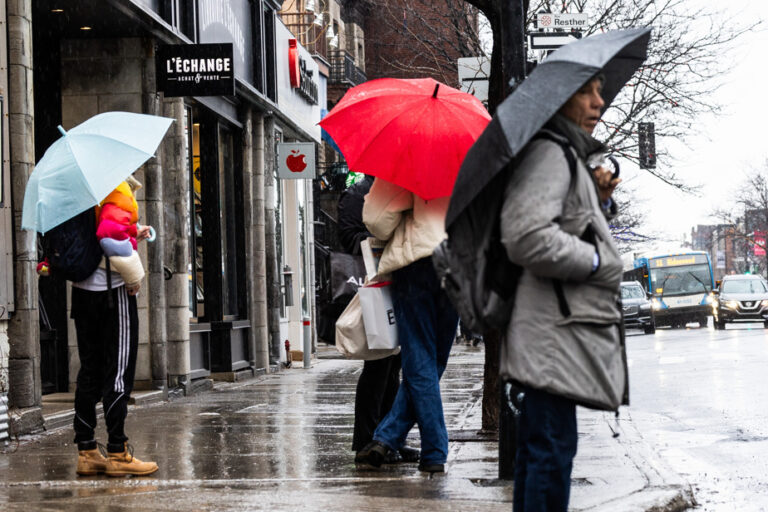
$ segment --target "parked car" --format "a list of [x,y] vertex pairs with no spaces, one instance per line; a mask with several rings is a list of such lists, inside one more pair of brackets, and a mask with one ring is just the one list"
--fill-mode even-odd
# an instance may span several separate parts
[[655,324],[652,311],[652,304],[646,292],[640,283],[636,281],[625,281],[621,283],[621,299],[625,328],[636,328],[643,329],[646,334],[651,334],[655,333]]
[[768,328],[768,284],[761,276],[753,275],[730,275],[724,276],[716,293],[717,298],[712,304],[715,329],[724,329],[726,323],[743,321],[754,322],[763,322],[764,327]]

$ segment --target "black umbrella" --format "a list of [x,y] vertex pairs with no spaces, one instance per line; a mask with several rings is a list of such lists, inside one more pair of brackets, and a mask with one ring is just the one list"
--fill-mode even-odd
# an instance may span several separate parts
[[540,63],[512,94],[500,104],[490,123],[469,151],[464,160],[455,183],[446,219],[446,226],[450,226],[459,215],[483,189],[525,146],[555,113],[586,83],[600,71],[606,76],[602,92],[606,108],[647,57],[647,50],[651,28],[642,28],[607,32],[577,41],[560,48]]

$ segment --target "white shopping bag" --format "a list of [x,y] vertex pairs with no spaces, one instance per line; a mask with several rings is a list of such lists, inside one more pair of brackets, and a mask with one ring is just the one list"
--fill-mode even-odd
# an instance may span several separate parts
[[390,356],[399,353],[400,348],[380,350],[371,350],[368,346],[362,315],[362,309],[360,305],[359,294],[355,294],[347,307],[336,322],[336,349],[345,356],[350,359],[375,360]]
[[368,346],[371,349],[394,349],[399,345],[398,341],[397,328],[389,281],[360,287],[358,291]]

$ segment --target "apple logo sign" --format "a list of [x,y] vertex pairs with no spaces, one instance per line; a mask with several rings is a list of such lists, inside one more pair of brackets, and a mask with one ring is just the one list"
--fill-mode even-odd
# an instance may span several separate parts
[[304,159],[305,159],[305,155],[300,153],[299,150],[292,150],[290,155],[286,158],[286,164],[289,170],[295,173],[299,173],[305,170],[307,166],[307,164]]

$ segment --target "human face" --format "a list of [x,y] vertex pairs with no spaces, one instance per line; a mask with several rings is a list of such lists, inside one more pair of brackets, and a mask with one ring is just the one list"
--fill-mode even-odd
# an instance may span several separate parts
[[560,113],[578,125],[589,134],[593,132],[600,118],[602,109],[605,103],[601,96],[602,82],[598,79],[593,79],[576,92],[560,109]]

